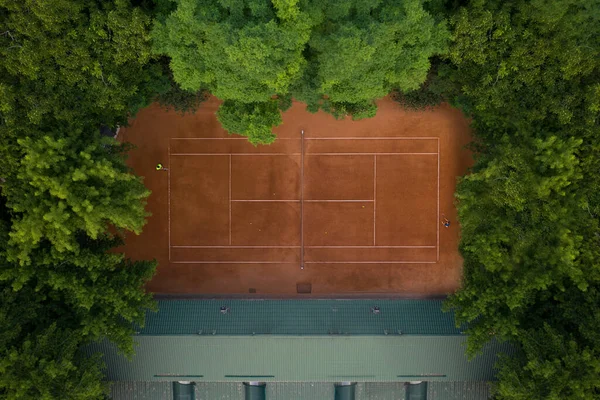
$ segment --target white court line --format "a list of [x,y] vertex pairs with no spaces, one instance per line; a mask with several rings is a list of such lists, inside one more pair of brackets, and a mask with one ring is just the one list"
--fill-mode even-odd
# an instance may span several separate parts
[[[249,140],[245,137],[241,137],[213,138],[189,138],[180,137],[176,138],[169,138],[172,140]],[[293,138],[277,138],[276,141],[283,140],[299,140],[301,139]]]
[[[436,137],[316,137],[310,138],[306,137],[305,140],[428,140],[439,139]],[[175,138],[169,138],[172,140],[247,140],[247,138],[243,137],[210,138],[190,138],[179,137]],[[279,138],[279,137],[275,140],[303,140],[300,138]]]
[[363,155],[367,156],[376,155],[397,156],[404,155],[437,155],[438,153],[423,152],[421,153],[386,153],[366,152],[356,152],[352,153],[308,153],[307,155],[311,156],[316,155],[339,156],[344,156]]
[[374,175],[373,196],[373,246],[377,245],[376,244],[376,194],[377,172],[377,155],[374,155]]
[[300,246],[188,246],[185,245],[181,246],[172,246],[172,248],[193,248],[216,249],[252,249],[256,248],[257,249],[280,248],[300,248]]
[[[304,264],[434,264],[438,261],[305,261]],[[285,261],[286,262],[278,261],[171,261],[172,264],[297,264],[297,261],[293,262]]]
[[170,184],[171,168],[172,170],[170,155],[171,157],[170,150],[170,144],[169,142],[168,149],[168,168],[167,172],[168,176],[168,243],[169,247],[168,252],[169,261],[171,261],[171,215],[170,196],[171,198],[170,191]]
[[[170,156],[295,156],[302,155],[301,153],[174,153]],[[306,156],[320,156],[324,155],[329,156],[351,156],[362,155],[366,156],[379,155],[391,156],[414,155],[438,155],[438,153],[432,153],[428,152],[420,153],[392,153],[357,152],[353,153],[307,153]]]
[[334,249],[338,248],[347,249],[393,249],[397,248],[410,249],[431,248],[435,248],[438,246],[306,246],[306,248],[313,248]]
[[172,264],[294,264],[298,265],[298,261],[291,262],[287,261],[284,262],[280,261],[171,261]]
[[173,153],[172,156],[282,156],[301,155],[301,153]]
[[301,156],[300,163],[301,171],[300,184],[301,188],[300,199],[300,212],[301,216],[300,225],[300,237],[301,241],[300,260],[300,267],[302,271],[304,268],[304,158],[305,154],[304,141],[304,131],[302,128],[300,137],[301,141]]
[[300,200],[293,199],[283,200],[275,200],[257,199],[258,200],[252,199],[245,200],[243,199],[232,199],[231,202],[300,202]]
[[[345,249],[393,249],[397,248],[408,249],[421,249],[435,248],[438,246],[432,246],[304,246],[304,248],[321,249],[338,249],[336,248]],[[301,248],[301,246],[217,246],[219,245],[211,246],[196,246],[179,245],[170,247],[175,248],[191,248],[214,249],[262,249],[275,248],[292,249]]]
[[440,217],[440,142],[438,137],[437,143],[438,147],[437,171],[437,227],[437,260],[439,263],[440,251],[440,226],[441,222]]
[[344,200],[330,200],[326,199],[320,200],[316,199],[313,199],[309,200],[304,200],[304,202],[311,202],[315,203],[320,202],[328,202],[337,203],[337,202],[341,203],[366,202],[374,202],[374,200],[366,199],[368,200],[356,200],[352,199]]
[[433,264],[437,263],[437,261],[306,261],[305,264]]
[[229,161],[229,245],[233,244],[232,243],[232,158],[230,154]]
[[324,137],[320,138],[306,138],[306,140],[430,140],[437,139],[437,137]]
[[302,202],[306,202],[317,203],[321,202],[344,203],[352,203],[357,202],[361,203],[366,202],[372,202],[375,200],[366,199],[368,200],[356,200],[352,199],[344,200],[330,200],[326,199],[320,200],[306,200],[296,199],[278,200],[256,199],[247,199],[249,200],[241,199],[232,199],[231,202]]

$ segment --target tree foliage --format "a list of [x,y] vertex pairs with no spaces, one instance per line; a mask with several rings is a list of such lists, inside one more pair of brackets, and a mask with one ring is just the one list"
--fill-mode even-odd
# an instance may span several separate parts
[[[233,104],[237,104],[236,120],[255,120],[257,110],[271,110],[270,101],[276,96],[280,98],[292,96],[307,103],[309,111],[325,110],[340,119],[350,114],[355,119],[371,117],[376,113],[375,100],[386,95],[394,88],[409,90],[418,88],[427,75],[430,57],[445,51],[448,35],[444,21],[438,21],[423,9],[423,0],[408,0],[400,2],[389,0],[355,1],[242,0],[229,2],[194,0],[177,0],[176,9],[165,13],[154,26],[155,50],[170,57],[175,80],[185,89],[193,91],[205,87],[213,94],[226,102],[226,110],[218,114],[229,123]],[[238,133],[251,137],[253,143],[271,143],[273,136],[251,130],[248,123],[238,124],[231,130],[231,122],[225,128],[232,133]],[[264,123],[260,130],[266,132],[268,125]],[[276,119],[267,117],[269,124]]]
[[78,352],[83,337],[74,328],[58,327],[65,322],[53,322],[49,320],[50,316],[56,317],[51,307],[43,304],[42,295],[32,290],[23,290],[17,293],[5,286],[1,286],[0,299],[0,394],[6,399],[43,399],[47,400],[62,399],[76,400],[104,399],[107,391],[102,379],[101,365],[97,357],[88,358]]
[[0,4],[0,19],[2,27],[0,39],[0,112],[8,126],[19,126],[26,121],[35,124],[41,124],[47,115],[62,121],[98,121],[111,126],[126,123],[128,114],[146,105],[158,92],[167,88],[160,66],[152,62],[149,28],[151,20],[147,11],[139,7],[133,7],[128,0],[101,1],[83,0],[60,0],[53,2],[2,0]]
[[150,51],[150,11],[127,1],[60,0],[52,2],[0,0],[0,159],[0,397],[11,399],[105,399],[106,389],[98,357],[87,357],[79,350],[90,342],[107,338],[129,355],[133,350],[133,324],[143,324],[145,312],[153,306],[152,296],[144,292],[144,285],[154,273],[156,263],[148,261],[132,262],[113,249],[122,244],[119,233],[124,230],[140,231],[145,222],[144,204],[149,192],[125,164],[124,154],[129,148],[99,136],[99,126],[122,124],[141,107],[170,86],[168,79]]
[[156,21],[153,33],[156,51],[171,57],[171,66],[175,79],[183,89],[192,91],[207,88],[216,96],[224,100],[233,100],[243,103],[267,102],[273,95],[288,93],[290,85],[301,75],[305,62],[302,53],[309,36],[309,19],[300,10],[293,0],[281,0],[273,3],[263,0],[247,0],[214,2],[209,0],[177,0],[177,9],[162,21]]
[[151,295],[144,292],[143,287],[154,273],[156,263],[144,261],[133,262],[110,250],[123,243],[119,238],[104,234],[94,240],[81,233],[78,238],[80,250],[78,254],[62,254],[58,261],[49,246],[36,249],[28,266],[9,261],[5,250],[8,245],[12,211],[0,203],[0,395],[10,399],[104,399],[106,391],[100,360],[97,356],[88,357],[79,350],[88,343],[108,338],[123,352],[130,355],[133,351],[134,324],[143,325],[146,310],[155,308]]
[[225,101],[218,115],[224,126],[230,133],[238,133],[248,136],[251,142],[267,144],[273,142],[272,127],[281,123],[278,110],[273,109],[271,99],[277,95],[284,96],[288,94],[291,85],[301,76],[306,63],[302,53],[310,35],[310,19],[306,13],[302,12],[294,0],[280,0],[272,2],[264,0],[244,0],[228,2],[220,2],[197,0],[178,0],[176,10],[156,22],[153,33],[155,50],[170,57],[174,79],[184,90],[195,91],[206,88],[214,95]]
[[598,290],[600,283],[598,160],[600,147],[600,43],[599,4],[596,0],[526,1],[495,1],[477,0],[449,11],[454,40],[447,59],[439,64],[435,84],[446,89],[443,95],[474,118],[477,158],[471,173],[460,180],[456,196],[462,232],[460,248],[464,258],[464,286],[449,299],[447,306],[455,311],[458,323],[469,323],[469,350],[474,354],[492,337],[510,341],[521,351],[517,357],[503,359],[495,395],[497,399],[588,399],[600,396],[598,324],[600,317],[595,311],[600,305]]
[[260,144],[269,144],[275,141],[275,136],[272,132],[272,128],[281,123],[281,117],[279,108],[276,99],[271,101],[258,103],[242,103],[234,101],[228,101],[224,102],[217,112],[217,116],[224,129],[232,133],[238,133],[246,135],[251,143],[255,145]]
[[521,1],[477,0],[458,10],[451,18],[454,40],[449,53],[454,72],[452,77],[459,85],[461,92],[457,101],[469,111],[475,113],[480,121],[498,126],[519,123],[550,123],[556,125],[595,125],[600,107],[600,38],[599,34],[600,17],[598,0]]
[[425,81],[430,65],[430,57],[445,52],[449,35],[444,21],[439,22],[423,8],[423,0],[394,1],[334,0],[311,2],[310,6],[317,10],[319,17],[309,43],[309,68],[299,86],[297,98],[308,103],[309,110],[315,111],[321,103],[324,109],[339,117],[351,114],[356,119],[374,116],[376,109],[374,101],[388,94],[394,89],[405,91],[415,90]]
[[94,240],[110,227],[140,232],[148,214],[144,209],[149,192],[143,185],[140,179],[130,173],[123,156],[124,146],[109,138],[100,138],[98,133],[72,128],[68,137],[55,132],[40,133],[39,139],[24,138],[17,140],[24,154],[15,177],[7,181],[5,192],[10,207],[15,215],[9,245],[11,249],[10,258],[28,264],[30,253],[46,241],[56,253],[79,251],[76,236],[80,230]]

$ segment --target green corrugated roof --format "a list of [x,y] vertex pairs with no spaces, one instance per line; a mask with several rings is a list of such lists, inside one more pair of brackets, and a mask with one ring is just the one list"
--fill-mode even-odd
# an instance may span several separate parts
[[[333,399],[334,389],[333,383],[313,382],[275,382],[267,384],[267,400],[322,400]],[[486,400],[490,398],[489,384],[482,382],[429,382],[428,387],[428,400]],[[171,400],[171,382],[115,382],[111,387],[111,400]],[[357,383],[355,400],[405,400],[404,382],[377,382],[375,383]],[[195,387],[196,400],[244,400],[243,384],[236,382],[198,382]]]
[[136,336],[136,355],[131,362],[116,354],[114,347],[106,342],[94,347],[105,354],[108,379],[118,381],[186,380],[203,381],[247,381],[251,380],[270,381],[402,381],[411,380],[488,381],[494,378],[493,368],[498,351],[510,351],[510,346],[491,343],[482,355],[469,362],[464,352],[466,336],[425,336],[403,335],[375,336],[283,336],[269,335],[245,336],[192,335],[188,336],[161,336]]
[[[145,328],[139,330],[140,335],[183,335],[196,334],[201,331],[205,334],[230,335],[270,334],[279,335],[320,335],[333,334],[370,335],[383,335],[387,332],[420,335],[451,335],[460,334],[460,330],[455,327],[453,314],[441,312],[441,301],[437,300],[279,300],[223,300],[159,300],[159,313],[148,313]],[[370,313],[371,307],[379,307],[379,314]],[[229,312],[223,315],[220,311],[220,307],[226,307]]]

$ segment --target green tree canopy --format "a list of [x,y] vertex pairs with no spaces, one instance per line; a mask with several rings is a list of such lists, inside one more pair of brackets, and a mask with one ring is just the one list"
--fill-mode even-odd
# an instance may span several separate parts
[[[318,1],[306,0],[241,0],[235,1],[177,0],[174,10],[166,11],[154,26],[155,51],[170,57],[174,78],[183,89],[195,91],[204,88],[227,103],[219,118],[230,133],[239,133],[251,137],[253,143],[271,143],[275,136],[266,133],[277,119],[273,114],[271,100],[292,96],[307,103],[310,111],[324,110],[340,118],[350,114],[356,119],[374,116],[376,111],[375,100],[388,94],[394,88],[409,90],[418,88],[425,79],[430,65],[429,58],[444,51],[447,45],[448,33],[444,22],[437,21],[423,9],[423,0]],[[254,122],[232,123],[233,120]]]
[[162,76],[162,70],[158,64],[152,62],[149,29],[151,22],[148,12],[139,7],[133,7],[128,0],[101,1],[87,0],[60,0],[52,2],[0,0],[0,60],[0,111],[5,123],[12,127],[28,122],[39,125],[45,116],[51,116],[61,121],[93,121],[113,126],[127,121],[128,114],[147,104],[157,91],[166,90],[167,81]]
[[195,91],[205,88],[225,102],[217,115],[228,132],[247,135],[253,144],[269,144],[275,139],[270,130],[281,123],[280,111],[273,108],[275,96],[286,97],[292,84],[302,76],[306,61],[302,54],[310,34],[311,21],[307,14],[300,10],[296,0],[242,0],[236,1],[178,0],[174,11],[156,22],[153,33],[155,50],[170,57],[174,78],[184,90]]
[[352,114],[355,119],[374,116],[376,109],[373,101],[388,94],[394,89],[405,91],[417,89],[425,81],[430,65],[429,58],[446,50],[449,34],[444,21],[438,22],[424,9],[422,0],[393,1],[389,0],[326,0],[322,1],[311,1],[309,6],[318,11],[319,17],[309,43],[308,59],[309,65],[295,95],[299,99],[307,102],[312,112],[321,106],[338,117]]
[[447,79],[453,80],[461,91],[454,100],[469,112],[475,114],[480,123],[489,123],[495,126],[536,123],[577,126],[597,126],[600,107],[600,5],[597,0],[566,0],[554,1],[538,0],[528,1],[474,0],[466,7],[462,7],[450,18],[453,29],[454,41],[450,49],[449,57],[452,62],[451,72],[446,72]]
[[65,320],[65,315],[56,313],[59,307],[45,300],[43,295],[29,288],[18,292],[0,283],[0,393],[3,398],[16,400],[41,399],[47,400],[64,399],[75,400],[104,399],[107,392],[106,386],[102,381],[101,365],[97,357],[89,358],[79,353],[79,348],[83,341],[83,336],[78,333],[76,328],[66,327],[72,323]]
[[492,337],[510,341],[522,352],[516,357],[502,359],[495,397],[499,400],[547,400],[596,398],[600,392],[598,316],[600,275],[599,180],[597,163],[600,147],[600,23],[600,4],[597,0],[525,1],[476,0],[451,10],[450,20],[454,38],[448,59],[438,65],[439,74],[431,80],[437,89],[445,88],[445,96],[474,118],[474,131],[477,138],[477,159],[471,173],[460,180],[456,196],[462,232],[460,248],[464,258],[464,284],[446,303],[456,312],[458,323],[469,322],[469,351],[476,352]]
[[584,176],[577,156],[581,140],[571,139],[564,141],[552,136],[546,139],[532,139],[528,142],[520,140],[513,144],[506,138],[480,159],[472,173],[462,178],[458,186],[457,197],[462,236],[461,251],[465,259],[464,286],[451,298],[450,303],[455,309],[458,322],[470,322],[470,349],[475,352],[492,336],[508,339],[514,337],[521,322],[526,317],[530,307],[539,300],[539,294],[551,288],[560,289],[570,285],[585,291],[590,282],[600,277],[600,272],[589,259],[594,232],[599,232],[596,218],[589,214],[590,199],[580,190]]
[[11,210],[5,207],[4,197],[0,196],[0,396],[12,399],[105,399],[106,389],[99,358],[87,356],[81,352],[81,347],[94,341],[109,339],[125,354],[132,355],[134,325],[143,326],[146,311],[155,307],[151,296],[142,288],[155,272],[155,263],[145,261],[133,262],[111,249],[123,243],[119,238],[102,235],[95,240],[80,234],[78,239],[80,250],[78,254],[64,254],[57,262],[49,246],[37,249],[31,255],[31,263],[24,266],[8,260],[6,252],[11,228]]
[[592,284],[584,291],[572,286],[567,286],[560,290],[547,290],[522,322],[518,337],[519,355],[511,359],[503,358],[499,375],[500,380],[495,390],[497,398],[509,400],[550,399],[554,400],[565,399],[579,400],[596,398],[600,392],[600,308],[600,287],[598,279],[594,279]]
[[15,216],[9,242],[11,259],[26,264],[32,251],[46,243],[52,247],[52,252],[60,259],[57,253],[68,252],[77,253],[79,247],[76,238],[80,231],[93,239],[97,238],[111,227],[130,230],[139,234],[148,214],[144,209],[149,192],[143,185],[141,179],[131,174],[125,163],[123,153],[127,148],[110,138],[101,138],[94,128],[83,129],[70,126],[68,135],[62,132],[39,132],[34,135],[40,138],[23,138],[18,141],[23,154],[16,176],[7,178],[4,193]]
[[192,90],[207,88],[220,99],[249,103],[266,102],[274,95],[287,93],[291,84],[300,77],[306,62],[302,54],[310,34],[310,19],[299,8],[294,0],[280,0],[276,1],[260,0],[215,1],[209,0],[177,0],[177,9],[161,21],[156,21],[153,33],[156,51],[171,57],[171,66],[175,79],[183,89]]

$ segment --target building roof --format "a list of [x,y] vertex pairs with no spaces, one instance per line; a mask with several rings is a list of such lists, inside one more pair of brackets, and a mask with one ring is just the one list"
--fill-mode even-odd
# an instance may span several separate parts
[[108,341],[91,347],[104,353],[108,379],[115,381],[164,381],[187,380],[199,382],[239,382],[253,380],[267,381],[320,382],[354,381],[361,382],[395,382],[411,380],[446,381],[488,381],[494,378],[493,368],[499,352],[512,352],[511,346],[491,342],[481,355],[468,362],[465,352],[466,337],[455,327],[452,314],[441,312],[441,301],[420,300],[165,300],[159,302],[159,312],[148,316],[146,325],[136,337],[136,354],[130,362],[118,354]]
[[436,381],[488,381],[494,378],[494,367],[497,352],[511,351],[508,346],[492,343],[485,349],[484,354],[469,362],[464,352],[466,336],[422,336],[418,335],[358,336],[290,336],[272,335],[238,336],[201,335],[155,336],[136,336],[136,356],[130,361],[117,354],[114,347],[106,342],[95,348],[104,352],[107,367],[107,378],[114,381],[158,381],[162,380],[221,381],[283,381],[316,382],[357,381],[363,382],[421,380]]
[[[442,300],[392,300],[388,299],[366,300],[249,300],[214,299],[216,300],[164,300],[158,302],[159,312],[147,314],[145,327],[139,330],[140,335],[177,335],[196,334],[201,331],[205,334],[230,335],[270,334],[277,335],[318,335],[339,334],[362,335],[382,335],[400,332],[413,335],[461,335],[461,330],[455,327],[453,313],[445,313],[441,310]],[[379,312],[375,314],[371,309],[378,307]],[[221,307],[225,307],[226,313],[221,313]]]
[[[276,400],[300,400],[333,399],[334,387],[332,383],[306,382],[274,382],[266,385],[267,399]],[[490,398],[490,387],[488,383],[482,382],[429,382],[427,400],[483,400]],[[116,400],[159,400],[172,399],[172,384],[168,382],[114,382],[111,387],[111,399]],[[198,382],[195,387],[196,400],[244,400],[244,388],[242,383],[236,382]],[[357,383],[355,400],[405,400],[404,382],[376,383]]]

